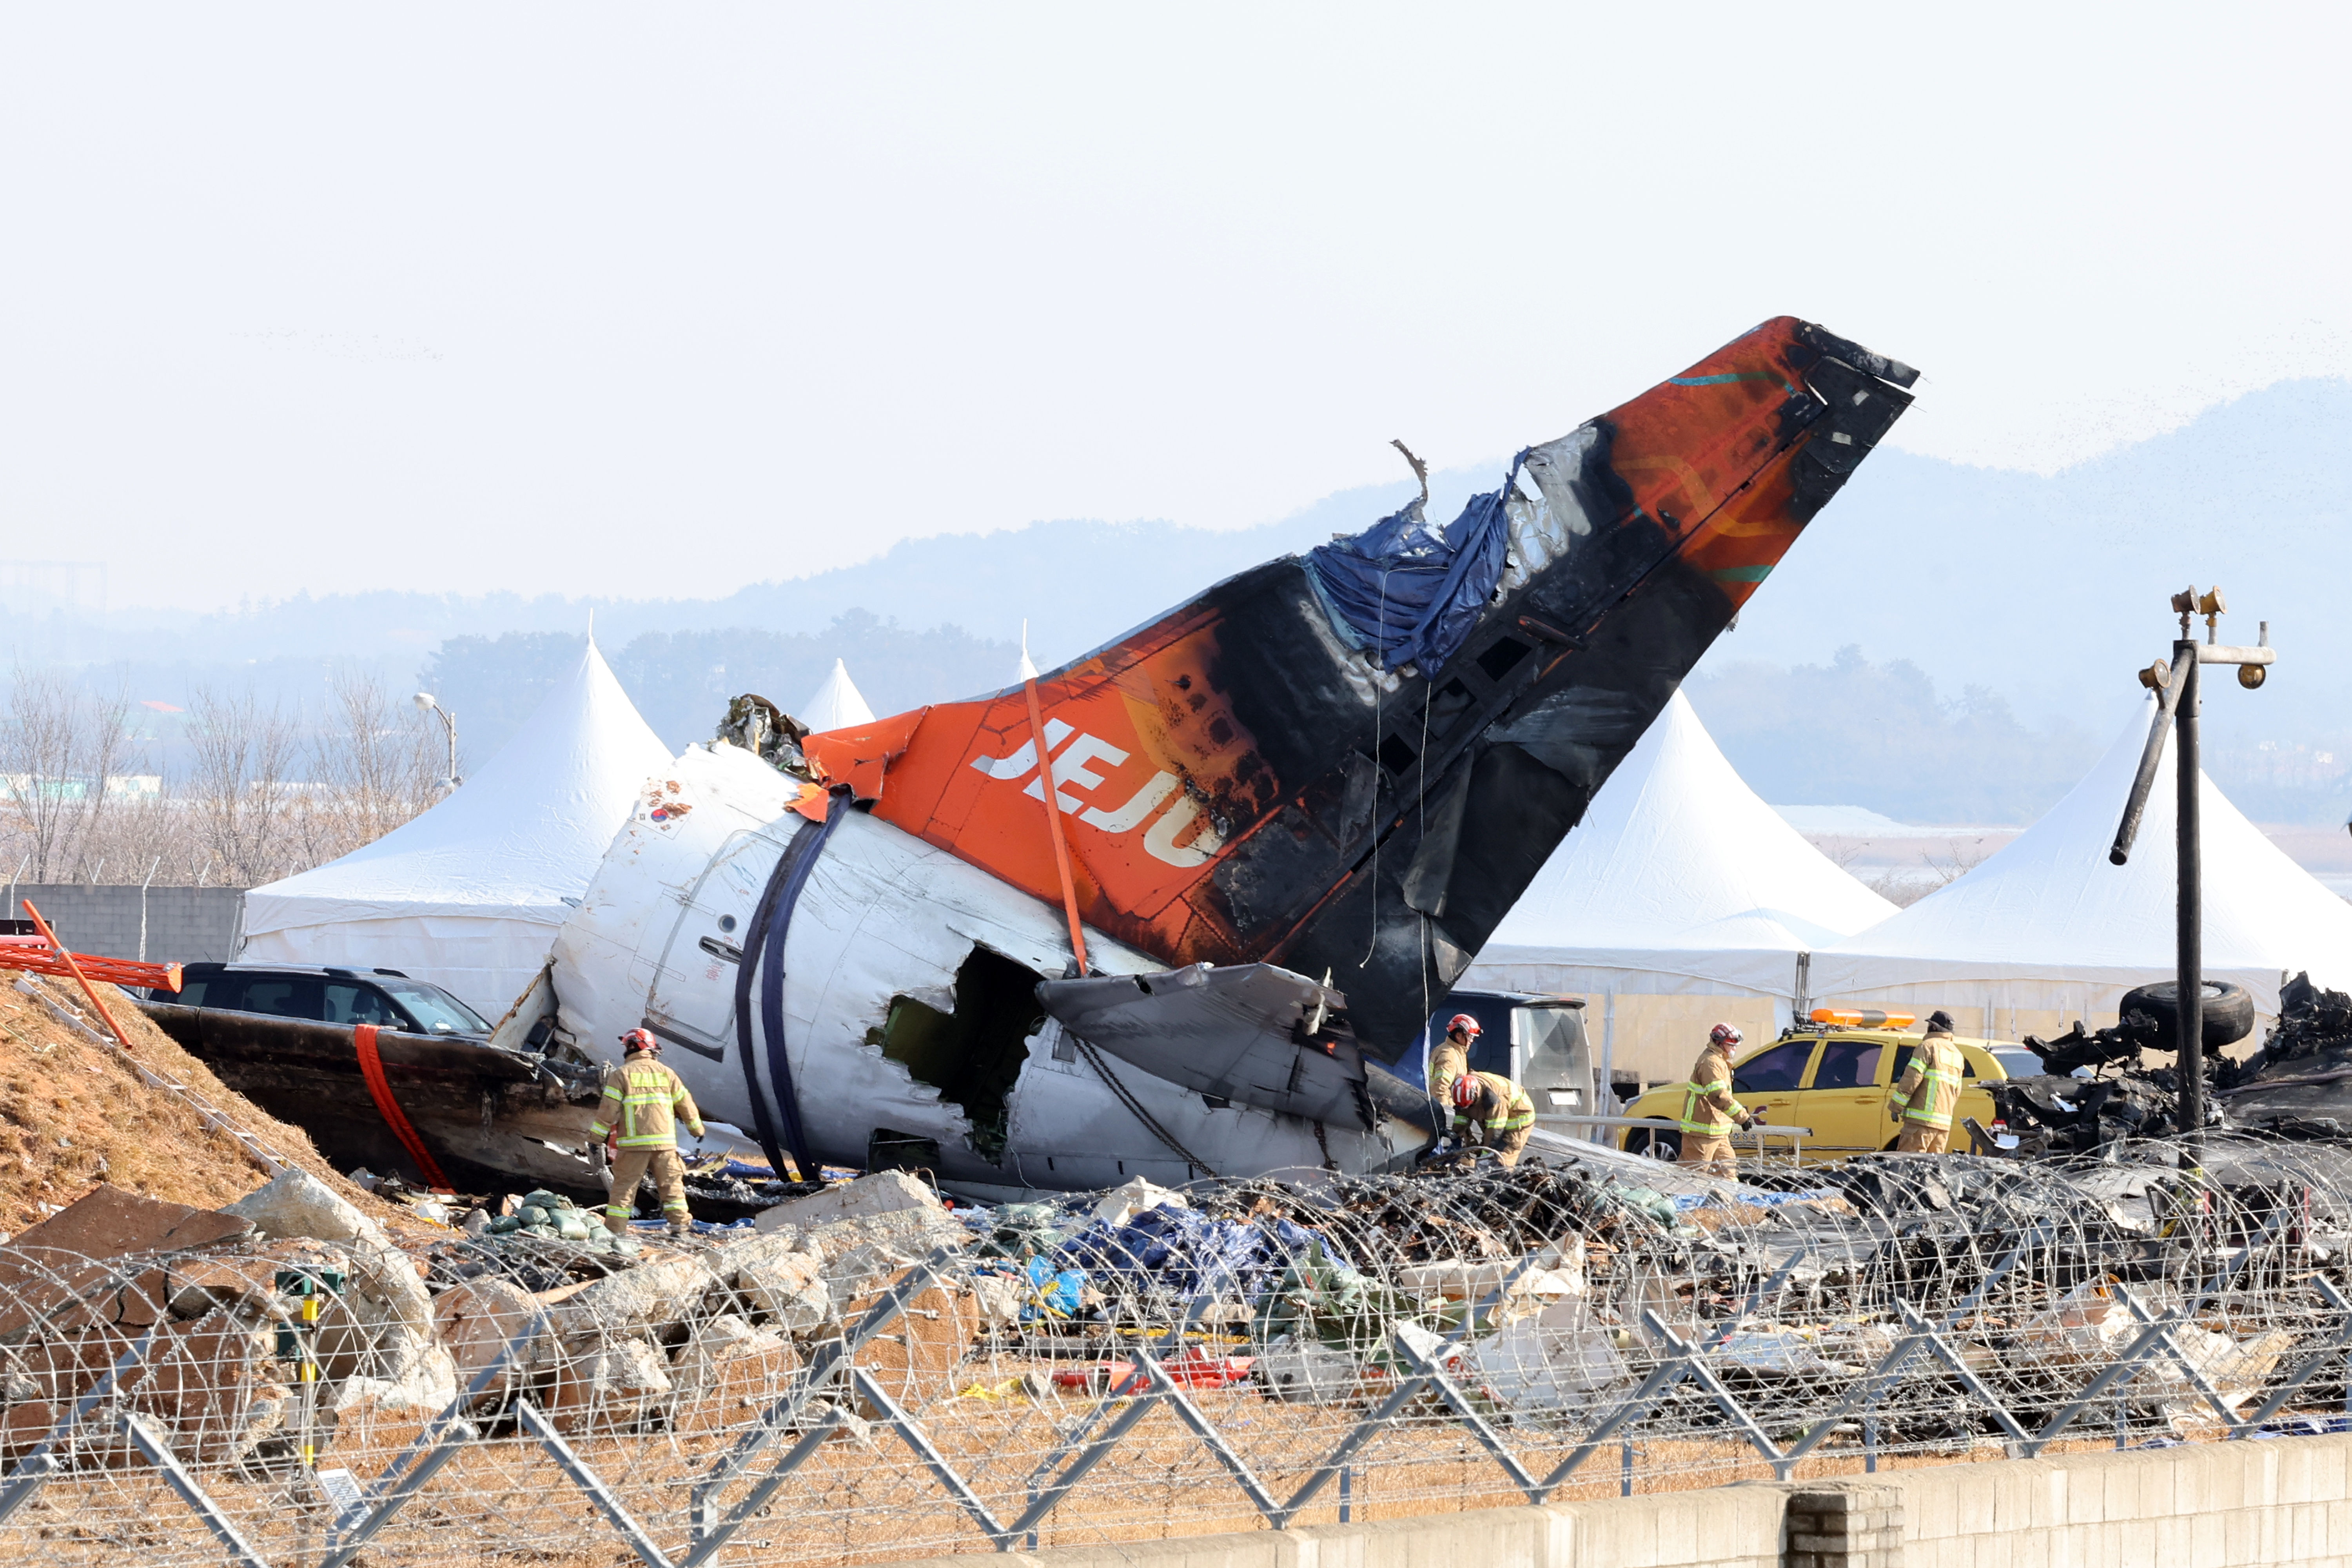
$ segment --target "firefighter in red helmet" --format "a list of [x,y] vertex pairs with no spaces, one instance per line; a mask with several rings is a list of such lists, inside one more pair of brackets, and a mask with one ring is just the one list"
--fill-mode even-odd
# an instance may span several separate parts
[[676,1124],[682,1120],[698,1141],[705,1136],[704,1125],[691,1096],[675,1072],[658,1060],[661,1041],[649,1031],[639,1027],[621,1036],[625,1056],[621,1066],[607,1072],[602,1101],[590,1137],[600,1142],[612,1137],[617,1144],[612,1168],[613,1182],[605,1215],[608,1230],[625,1235],[640,1181],[649,1173],[654,1177],[670,1234],[682,1237],[690,1231],[690,1219],[683,1183],[684,1166],[676,1143]]
[[1742,1040],[1741,1031],[1728,1022],[1716,1024],[1686,1084],[1681,1118],[1681,1163],[1727,1177],[1736,1175],[1736,1162],[1728,1137],[1734,1126],[1745,1130],[1754,1125],[1755,1119],[1733,1095],[1730,1053]]
[[1466,1147],[1477,1143],[1494,1152],[1504,1167],[1515,1166],[1529,1140],[1535,1118],[1533,1103],[1523,1087],[1504,1076],[1486,1072],[1466,1072],[1454,1079],[1450,1095],[1454,1108],[1454,1137]]

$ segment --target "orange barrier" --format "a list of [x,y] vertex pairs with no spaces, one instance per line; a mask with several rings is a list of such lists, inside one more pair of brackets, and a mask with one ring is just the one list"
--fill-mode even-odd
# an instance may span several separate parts
[[[81,958],[67,950],[29,899],[22,904],[41,939],[47,942],[50,952],[41,956],[56,965],[41,967],[36,972],[69,974],[79,983],[84,993],[125,1053],[132,1052],[131,1042],[94,988],[89,965],[110,970],[125,967],[142,971],[170,969],[169,989],[179,990],[178,966],[124,965],[122,961]],[[36,951],[20,942],[10,944],[11,952],[25,953]],[[16,963],[10,966],[34,970],[31,963]],[[159,984],[153,980],[133,980],[130,984]],[[99,976],[119,984],[110,973]]]
[[[183,987],[182,966],[178,963],[149,963],[80,953],[71,955],[82,976],[120,985],[156,988],[176,993]],[[47,942],[38,937],[0,937],[0,969],[11,969],[68,977],[75,973],[74,967],[61,962]]]

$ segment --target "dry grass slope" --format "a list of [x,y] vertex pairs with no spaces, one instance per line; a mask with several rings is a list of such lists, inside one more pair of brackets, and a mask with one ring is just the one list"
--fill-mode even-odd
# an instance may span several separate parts
[[[268,1176],[237,1142],[205,1123],[195,1110],[176,1095],[148,1087],[115,1048],[90,1043],[16,985],[23,978],[104,1031],[76,984],[0,969],[0,1230],[12,1235],[78,1198],[100,1180],[142,1195],[207,1208],[231,1202],[262,1185]],[[338,1194],[406,1233],[418,1230],[416,1217],[357,1188],[339,1174],[299,1129],[277,1121],[232,1091],[144,1016],[128,996],[103,984],[99,992],[144,1065],[167,1080],[185,1085],[286,1161],[326,1180]]]

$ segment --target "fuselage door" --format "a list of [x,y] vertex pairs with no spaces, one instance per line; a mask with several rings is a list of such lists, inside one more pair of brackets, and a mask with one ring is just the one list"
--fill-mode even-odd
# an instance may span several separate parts
[[732,1039],[734,1003],[739,966],[757,960],[743,950],[756,905],[786,841],[764,830],[741,829],[730,836],[682,900],[681,908],[659,957],[647,1003],[648,1021],[674,1045],[714,1059],[723,1058]]

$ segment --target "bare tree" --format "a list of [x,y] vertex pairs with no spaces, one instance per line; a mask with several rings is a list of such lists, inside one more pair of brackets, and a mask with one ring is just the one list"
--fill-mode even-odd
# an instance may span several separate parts
[[1922,899],[1934,889],[1925,881],[1895,869],[1889,869],[1865,880],[1864,886],[1898,907],[1906,908]]
[[88,879],[136,884],[154,870],[165,881],[253,886],[333,859],[380,837],[434,805],[443,764],[439,731],[372,676],[351,672],[332,679],[326,711],[320,724],[255,696],[201,689],[191,694],[184,736],[190,762],[184,778],[146,773],[142,738],[127,721],[132,707],[124,687],[99,693],[58,670],[19,668],[0,711],[0,872],[35,882]]
[[127,687],[119,680],[110,691],[83,691],[78,703],[87,777],[73,869],[75,877],[96,877],[98,863],[108,847],[109,828],[120,803],[116,795],[121,779],[143,764],[127,723],[131,703]]
[[1928,851],[1922,850],[1921,860],[1936,879],[1937,887],[1948,886],[1984,862],[1990,855],[1982,837],[1965,842],[1956,839],[1947,841],[1948,856],[1939,858]]
[[433,803],[436,737],[424,727],[408,704],[394,700],[374,675],[344,672],[332,680],[327,721],[312,737],[310,775],[314,787],[302,796],[302,853],[310,863],[322,862],[373,841],[418,815]]
[[105,868],[104,880],[131,884],[144,880],[152,870],[166,885],[182,881],[200,844],[184,802],[173,788],[170,779],[158,775],[152,790],[117,789],[107,813],[103,831],[92,835],[86,852],[93,870],[101,860]]
[[5,795],[14,836],[24,847],[32,881],[47,881],[53,867],[67,864],[79,805],[74,795],[81,763],[74,690],[61,674],[52,669],[27,669],[20,666],[13,672],[6,726],[0,737],[0,793]]
[[0,725],[0,805],[32,881],[74,877],[95,868],[110,811],[108,783],[134,763],[135,750],[126,722],[131,700],[119,685],[111,693],[93,694],[60,669],[19,668],[13,674],[5,725]]
[[1828,835],[1810,837],[1809,841],[1821,853],[1841,869],[1851,873],[1854,865],[1870,846],[1870,840],[1839,835]]
[[251,887],[278,876],[288,864],[290,805],[299,789],[288,776],[297,751],[296,727],[274,702],[265,710],[250,689],[238,697],[226,698],[208,689],[198,689],[191,697],[187,735],[194,758],[186,805],[215,874],[225,882]]

